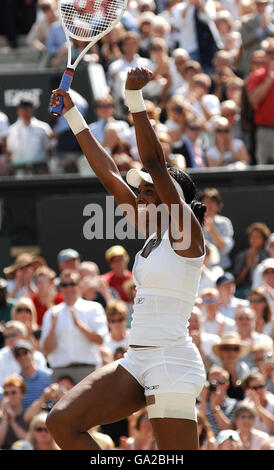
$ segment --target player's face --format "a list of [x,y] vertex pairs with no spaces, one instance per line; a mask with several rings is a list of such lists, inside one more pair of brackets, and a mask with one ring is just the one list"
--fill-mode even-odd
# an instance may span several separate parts
[[161,201],[157,193],[154,188],[154,185],[146,182],[142,181],[139,186],[139,187],[137,191],[137,205],[142,204],[148,205],[149,204],[160,205]]

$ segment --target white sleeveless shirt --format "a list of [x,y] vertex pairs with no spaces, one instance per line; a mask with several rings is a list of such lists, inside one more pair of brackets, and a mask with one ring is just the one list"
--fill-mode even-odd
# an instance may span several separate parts
[[[177,344],[185,344],[188,337],[188,320],[197,296],[201,272],[205,254],[196,258],[180,257],[172,248],[169,238],[169,233],[167,229],[160,244],[145,258],[141,256],[142,249],[136,255],[132,272],[137,290],[134,305],[131,327],[128,344],[148,346],[167,346]],[[144,246],[153,238],[154,234],[149,237]]]

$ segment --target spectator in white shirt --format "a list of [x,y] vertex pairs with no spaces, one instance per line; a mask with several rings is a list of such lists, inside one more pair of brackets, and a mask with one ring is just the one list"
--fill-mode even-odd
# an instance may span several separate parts
[[256,316],[255,311],[248,307],[238,306],[235,310],[235,321],[237,330],[241,337],[241,339],[248,343],[250,347],[258,343],[262,343],[269,344],[270,346],[274,345],[272,339],[267,335],[259,333],[255,331],[255,318]]
[[190,336],[191,336],[193,341],[198,348],[202,358],[206,369],[207,369],[214,363],[218,362],[217,358],[212,351],[213,345],[220,343],[220,338],[218,335],[205,332],[202,327],[203,327],[202,312],[197,306],[194,306],[192,310],[191,315],[189,319],[189,325],[188,327]]
[[219,214],[223,207],[223,204],[221,196],[219,192],[216,188],[205,188],[200,195],[201,202],[207,206],[207,210],[205,215],[204,234],[206,240],[215,245],[219,252],[221,257],[220,262],[220,266],[224,269],[228,269],[231,265],[231,261],[229,255],[234,245],[234,241],[233,237],[234,233],[233,227],[230,219]]
[[113,300],[108,304],[106,308],[106,313],[110,332],[105,336],[104,342],[104,346],[108,348],[114,353],[118,347],[128,347],[128,335],[130,330],[127,327],[127,318],[128,314],[127,307],[126,303],[120,300]]
[[220,297],[220,309],[221,313],[227,317],[234,319],[234,313],[235,309],[238,305],[242,305],[248,307],[249,303],[247,300],[239,299],[234,296],[236,288],[236,284],[234,276],[230,272],[226,272],[216,280],[216,288],[218,289]]
[[185,49],[181,48],[176,48],[172,54],[172,60],[170,65],[171,71],[168,82],[167,87],[166,94],[168,94],[168,97],[172,96],[178,88],[185,84],[184,72],[184,68],[186,64],[189,59],[189,54]]
[[217,289],[211,288],[207,288],[202,291],[203,306],[205,313],[203,324],[203,330],[208,333],[215,334],[222,336],[223,333],[229,331],[235,331],[236,327],[233,319],[226,317],[220,312],[219,305],[219,293]]
[[111,63],[107,72],[108,81],[111,88],[111,94],[115,100],[115,108],[117,117],[121,118],[125,118],[127,114],[125,110],[124,101],[124,86],[128,68],[142,67],[151,69],[152,65],[151,60],[140,57],[138,53],[139,41],[139,36],[135,31],[130,31],[125,33],[121,41],[122,57]]
[[60,280],[60,288],[65,298],[64,302],[53,307],[46,312],[43,318],[41,341],[41,345],[47,355],[48,361],[54,372],[52,380],[58,381],[59,376],[70,375],[76,384],[94,370],[102,365],[102,361],[99,346],[102,345],[104,337],[107,333],[107,324],[104,310],[100,304],[96,302],[83,300],[80,296],[79,282],[80,276],[77,271],[69,270],[65,270],[61,273]]
[[228,119],[221,117],[216,117],[213,125],[214,137],[214,146],[209,148],[206,153],[207,162],[209,167],[229,166],[231,168],[242,168],[250,163],[250,157],[243,141],[233,138],[232,129]]
[[[15,321],[10,321],[5,324],[4,331],[5,346],[0,350],[0,389],[6,377],[11,375],[15,375],[20,373],[20,367],[15,358],[12,350],[15,343],[22,339],[27,339],[27,328],[22,322],[13,320]],[[34,361],[36,365],[39,369],[46,369],[46,360],[44,356],[40,351],[34,350],[33,355]]]
[[203,73],[199,73],[194,76],[190,84],[189,89],[188,98],[194,108],[201,116],[203,118],[207,120],[211,119],[212,117],[220,114],[220,103],[219,98],[215,95],[209,94],[209,90],[211,86],[211,80],[208,75]]
[[7,152],[11,159],[16,171],[21,171],[25,172],[29,169],[31,174],[48,173],[47,157],[51,154],[55,144],[55,141],[53,131],[47,123],[39,120],[34,117],[35,110],[33,104],[28,101],[20,101],[17,111],[18,118],[16,122],[10,126],[7,138]]
[[214,2],[210,0],[206,3],[204,8],[199,0],[190,0],[186,2],[179,2],[179,4],[175,5],[172,11],[173,15],[172,25],[175,31],[174,38],[179,42],[179,46],[185,48],[189,54],[191,59],[199,61],[200,57],[199,52],[199,45],[197,39],[195,19],[195,8],[198,8],[200,14],[204,15],[204,18],[209,18],[214,20],[216,14]]

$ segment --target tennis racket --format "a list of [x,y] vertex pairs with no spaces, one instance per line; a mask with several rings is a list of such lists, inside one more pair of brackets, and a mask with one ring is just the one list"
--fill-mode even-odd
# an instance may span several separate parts
[[[101,38],[111,31],[120,20],[127,6],[127,0],[58,0],[58,12],[66,37],[68,48],[67,67],[62,77],[59,88],[65,91],[69,90],[74,74],[76,67],[89,49]],[[88,42],[87,46],[81,52],[72,65],[71,60],[71,47],[70,38]],[[60,103],[56,108],[50,107],[50,113],[55,116],[61,116],[63,105],[63,99],[60,94]]]

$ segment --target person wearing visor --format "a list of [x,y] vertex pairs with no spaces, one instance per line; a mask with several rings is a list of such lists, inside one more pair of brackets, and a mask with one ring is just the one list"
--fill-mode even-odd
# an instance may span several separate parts
[[[200,354],[188,334],[188,322],[197,294],[201,271],[205,255],[205,248],[202,225],[206,207],[195,199],[195,187],[189,175],[181,170],[166,166],[162,147],[148,119],[141,89],[151,80],[152,73],[145,69],[137,68],[128,72],[125,87],[126,102],[133,117],[137,143],[144,170],[130,169],[124,182],[114,161],[95,140],[68,93],[61,90],[54,90],[51,100],[53,107],[60,103],[59,93],[64,97],[63,115],[68,121],[91,167],[106,189],[114,197],[117,204],[146,239],[144,246],[137,254],[133,268],[133,278],[137,288],[128,349],[123,358],[93,372],[57,403],[48,416],[47,425],[58,445],[63,449],[99,449],[87,431],[95,425],[119,420],[146,406],[156,440],[158,449],[198,449],[198,436],[196,398],[200,393],[205,381],[205,370]],[[138,190],[136,195],[128,185]]]

